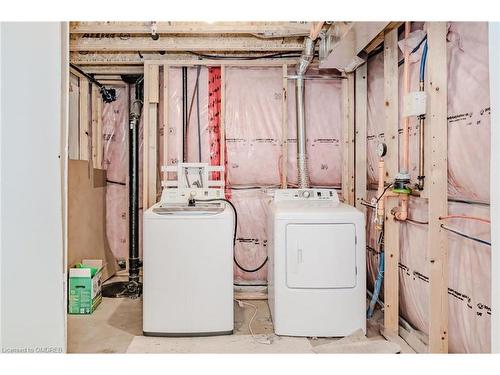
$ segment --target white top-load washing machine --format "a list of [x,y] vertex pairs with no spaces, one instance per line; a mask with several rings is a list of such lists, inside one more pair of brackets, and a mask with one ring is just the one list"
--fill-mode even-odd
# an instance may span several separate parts
[[[222,168],[200,163],[190,163],[162,169],[171,175],[177,173],[177,180],[166,181],[160,202],[156,204],[144,213],[143,255],[143,334],[150,336],[187,336],[229,334],[233,333],[233,247],[234,215],[227,203],[216,200],[224,197],[224,188],[223,181],[213,181],[208,177],[217,174],[222,175]],[[205,203],[199,200],[210,200]]]
[[276,191],[270,209],[268,239],[269,268],[268,279],[268,297],[275,333],[279,335],[298,336],[333,337],[346,336],[359,329],[366,331],[365,228],[364,214],[352,206],[340,203],[336,191],[329,189],[282,189]]

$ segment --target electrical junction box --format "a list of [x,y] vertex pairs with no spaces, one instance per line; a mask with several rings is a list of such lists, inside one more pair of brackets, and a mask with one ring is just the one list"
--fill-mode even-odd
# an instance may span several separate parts
[[426,115],[426,99],[427,95],[425,91],[418,91],[414,92],[409,92],[404,98],[404,108],[403,113],[405,117],[414,116]]

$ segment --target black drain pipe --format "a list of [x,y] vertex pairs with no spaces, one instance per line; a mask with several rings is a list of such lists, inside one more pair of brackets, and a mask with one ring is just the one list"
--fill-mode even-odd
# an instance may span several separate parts
[[129,280],[110,283],[102,285],[102,297],[121,298],[127,297],[132,298],[138,298],[142,293],[142,285],[140,282],[140,270],[142,263],[139,257],[139,126],[143,102],[143,75],[135,83],[135,99],[131,105],[129,117],[129,136],[128,140],[129,162],[129,248]]
[[129,283],[131,287],[139,286],[139,275],[141,264],[139,257],[139,141],[138,137],[139,129],[139,124],[143,102],[136,98],[131,107],[129,122],[129,212]]
[[188,109],[187,86],[187,67],[182,67],[182,93],[183,115],[183,131],[182,135],[183,139],[183,143],[182,156],[183,162],[187,162],[187,131]]

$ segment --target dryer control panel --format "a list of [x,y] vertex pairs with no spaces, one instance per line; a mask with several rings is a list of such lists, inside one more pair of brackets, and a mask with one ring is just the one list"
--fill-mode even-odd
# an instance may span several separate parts
[[277,189],[274,194],[274,201],[288,201],[301,200],[308,201],[306,200],[315,201],[328,201],[332,202],[339,203],[338,195],[336,190],[332,189],[321,189],[310,188],[306,189]]

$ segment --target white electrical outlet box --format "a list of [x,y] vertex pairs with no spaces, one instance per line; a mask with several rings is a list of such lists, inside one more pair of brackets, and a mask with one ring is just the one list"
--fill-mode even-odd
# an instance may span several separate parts
[[409,92],[404,98],[404,116],[408,117],[409,116],[418,116],[426,114],[426,98],[427,96],[425,91],[417,91],[415,92]]

